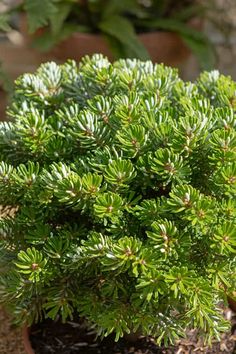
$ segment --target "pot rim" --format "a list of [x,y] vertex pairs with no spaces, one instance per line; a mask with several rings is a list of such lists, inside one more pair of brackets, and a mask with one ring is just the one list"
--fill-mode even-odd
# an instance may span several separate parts
[[29,336],[30,332],[30,327],[24,326],[22,329],[22,334],[24,347],[27,354],[35,354],[35,352],[32,347]]

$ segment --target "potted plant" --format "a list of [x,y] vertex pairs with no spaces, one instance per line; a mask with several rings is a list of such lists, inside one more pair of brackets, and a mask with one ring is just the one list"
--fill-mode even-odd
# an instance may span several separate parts
[[202,73],[196,83],[183,82],[179,77],[176,69],[134,59],[120,60],[112,64],[100,54],[92,57],[84,57],[78,67],[72,60],[60,66],[52,62],[44,64],[34,74],[25,74],[16,81],[15,93],[9,115],[13,118],[13,122],[2,122],[0,128],[0,204],[13,211],[1,219],[0,259],[1,299],[13,313],[17,323],[28,326],[45,318],[55,319],[59,316],[65,322],[77,315],[86,319],[96,330],[99,336],[107,336],[114,332],[116,341],[126,333],[141,333],[156,338],[157,343],[174,342],[188,328],[198,328],[209,342],[227,326],[217,305],[235,290],[236,214],[235,203],[236,183],[235,82],[215,71]]
[[[178,65],[190,54],[189,48],[197,56],[202,66],[211,67],[214,60],[214,51],[207,37],[200,31],[202,20],[205,15],[205,7],[197,0],[193,1],[185,0],[177,1],[161,0],[141,1],[133,0],[123,1],[111,0],[107,1],[101,0],[70,0],[62,0],[58,1],[52,0],[22,0],[17,2],[17,7],[11,7],[7,14],[17,13],[24,14],[21,27],[27,38],[30,33],[30,41],[36,47],[44,51],[53,48],[54,57],[64,60],[68,58],[79,60],[84,54],[103,53],[112,59],[116,58],[135,57],[145,60],[150,58],[156,62],[163,62],[169,65]],[[6,14],[2,14],[4,20]]]

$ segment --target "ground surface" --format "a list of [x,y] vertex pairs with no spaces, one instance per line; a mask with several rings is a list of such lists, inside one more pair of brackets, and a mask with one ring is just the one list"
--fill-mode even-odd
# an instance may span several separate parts
[[9,318],[4,311],[0,308],[0,354],[25,354],[23,347],[21,335],[21,330],[17,329],[13,327]]

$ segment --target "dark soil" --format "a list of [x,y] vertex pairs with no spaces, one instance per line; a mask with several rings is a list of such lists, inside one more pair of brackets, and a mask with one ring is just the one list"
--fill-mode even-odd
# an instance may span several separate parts
[[46,321],[39,326],[33,326],[31,334],[31,343],[37,354],[78,354],[114,354],[133,353],[137,354],[146,353],[144,354],[163,353],[157,347],[152,340],[147,340],[143,338],[139,340],[134,344],[122,339],[116,344],[113,337],[106,338],[102,341],[98,339],[96,341],[96,335],[94,331],[88,331],[84,322],[82,321],[74,322],[70,322],[64,325],[59,322]]
[[59,321],[55,321],[47,320],[42,323],[32,327],[30,337],[32,345],[35,350],[36,354],[125,354],[191,354],[210,353],[215,354],[232,353],[236,353],[236,316],[228,309],[224,310],[225,316],[231,319],[232,325],[231,331],[222,334],[220,342],[214,341],[212,347],[204,346],[202,339],[198,336],[196,331],[190,331],[186,333],[186,338],[178,341],[175,346],[166,348],[157,346],[152,338],[140,337],[134,344],[122,338],[115,344],[114,339],[111,335],[102,341],[96,338],[95,332],[87,329],[85,322],[82,320],[70,322],[63,324]]

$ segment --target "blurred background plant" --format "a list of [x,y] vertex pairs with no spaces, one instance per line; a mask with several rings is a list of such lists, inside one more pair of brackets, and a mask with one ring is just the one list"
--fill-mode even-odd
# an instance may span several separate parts
[[[202,68],[207,69],[218,68],[225,74],[230,74],[236,78],[236,72],[234,65],[236,54],[235,32],[236,28],[236,0],[130,0],[122,1],[112,0],[106,1],[100,0],[0,0],[0,60],[2,64],[0,68],[0,96],[4,95],[2,91],[11,92],[12,80],[21,73],[33,71],[40,63],[51,59],[55,59],[53,51],[48,51],[75,32],[88,33],[102,33],[109,45],[115,58],[122,57],[138,57],[144,59],[148,59],[148,53],[142,42],[138,39],[137,35],[143,32],[150,32],[159,30],[163,32],[168,31],[179,35],[187,46],[191,49],[192,56],[179,65],[181,76],[185,79],[194,79]],[[201,23],[196,27],[189,24],[197,18]],[[1,118],[6,105],[0,103],[0,112]],[[28,33],[22,33],[22,21],[27,29]],[[164,49],[162,44],[160,51]],[[45,53],[39,52],[39,49]]]
[[[134,57],[145,60],[150,59],[150,54],[145,46],[141,41],[138,35],[142,33],[148,33],[158,31],[170,31],[178,34],[198,59],[202,68],[211,68],[214,64],[214,50],[207,36],[203,32],[198,29],[201,27],[201,20],[197,24],[193,24],[193,20],[205,18],[206,7],[198,0],[128,0],[124,1],[110,0],[34,0],[20,0],[15,3],[11,2],[0,18],[3,30],[9,31],[9,23],[13,15],[21,15],[21,24],[26,19],[26,28],[28,33],[31,37],[33,47],[43,51],[47,51],[76,32],[85,33],[101,34],[106,40],[115,59],[122,57]],[[163,51],[163,45],[160,43],[159,51]],[[5,0],[5,4],[10,2]]]

